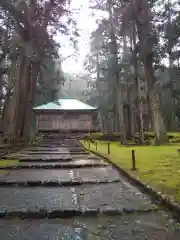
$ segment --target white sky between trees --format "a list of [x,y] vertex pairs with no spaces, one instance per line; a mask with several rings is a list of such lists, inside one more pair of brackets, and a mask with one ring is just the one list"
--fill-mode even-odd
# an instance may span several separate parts
[[[56,40],[61,43],[62,47],[61,46],[60,52],[63,57],[64,58],[68,57],[67,59],[62,62],[62,67],[64,72],[77,74],[76,73],[84,72],[83,66],[83,62],[86,56],[90,50],[90,44],[89,46],[90,37],[91,33],[96,29],[97,25],[96,20],[102,18],[106,16],[106,13],[101,11],[97,11],[97,10],[94,11],[89,7],[92,6],[92,1],[94,0],[72,0],[71,3],[71,8],[73,12],[73,17],[76,21],[77,23],[77,27],[79,30],[80,37],[78,39],[78,46],[79,50],[77,54],[73,56],[74,52],[75,52],[72,45],[71,46],[70,42],[66,36],[57,35]],[[168,65],[168,60],[166,57],[163,61],[164,65]],[[162,3],[162,0],[159,0],[159,7],[157,3],[156,10],[160,7]],[[175,2],[175,0],[171,0],[171,7],[172,5],[175,9],[177,7],[172,4]],[[163,0],[167,3],[169,1],[167,0]],[[91,15],[93,11],[94,15]],[[70,57],[67,56],[72,56]]]
[[[77,13],[73,13],[73,16],[77,22],[77,27],[79,30],[80,37],[78,39],[78,46],[79,50],[76,56],[73,56],[68,58],[62,62],[62,67],[64,72],[71,73],[76,73],[83,72],[83,62],[90,49],[89,43],[91,32],[96,29],[97,23],[96,25],[96,20],[105,16],[105,13],[99,11],[95,11],[95,16],[92,16],[92,9],[90,9],[90,0],[72,0],[71,7],[71,8],[76,10],[72,12],[79,12]],[[70,45],[70,41],[66,37],[58,36],[57,35],[56,40],[60,42],[62,46],[60,50],[60,52],[63,56],[65,58],[72,55],[74,51],[73,47]]]

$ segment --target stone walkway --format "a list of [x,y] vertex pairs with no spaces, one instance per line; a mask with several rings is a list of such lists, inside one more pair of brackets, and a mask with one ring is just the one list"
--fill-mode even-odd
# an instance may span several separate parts
[[98,157],[86,152],[78,141],[70,138],[66,139],[53,135],[45,138],[43,142],[37,147],[33,147],[22,150],[16,153],[7,155],[5,159],[20,159],[19,164],[5,168],[1,167],[2,171],[0,178],[0,231],[1,235],[0,239],[14,240],[67,239],[80,239],[84,240],[89,239],[95,239],[150,240],[180,239],[180,231],[175,222],[168,213],[156,206],[154,204],[149,197],[130,184],[111,166],[106,162]]

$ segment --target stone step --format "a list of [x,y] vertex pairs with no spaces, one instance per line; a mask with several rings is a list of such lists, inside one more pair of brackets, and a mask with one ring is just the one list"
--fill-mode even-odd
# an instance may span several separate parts
[[67,158],[61,159],[51,159],[53,160],[49,159],[45,160],[47,159],[32,159],[26,158],[28,159],[19,159],[19,162],[22,163],[41,163],[39,162],[44,163],[59,163],[70,162],[71,164],[72,160],[71,158],[65,159]]
[[0,170],[18,169],[67,169],[82,168],[87,167],[85,168],[99,167],[108,166],[108,164],[106,163],[97,162],[81,163],[71,162],[73,163],[66,162],[68,163],[54,163],[54,164],[50,162],[44,162],[46,163],[40,162],[31,163],[29,162],[26,162],[18,164],[11,166],[0,166]]
[[31,158],[23,159],[22,158],[18,160],[20,161],[18,162],[23,163],[37,163],[35,162],[39,163],[37,162],[48,163],[52,163],[67,162],[72,162],[72,158],[69,158],[65,159],[67,158],[53,159],[54,158],[50,159],[29,159]]
[[52,143],[46,144],[42,143],[38,145],[38,147],[49,148],[53,148],[66,147],[66,148],[71,147],[67,144],[50,144]]
[[65,152],[53,151],[35,151],[37,152],[31,151],[23,151],[19,152],[19,154],[24,155],[34,155],[32,156],[37,155],[37,156],[42,155],[61,155],[59,156],[63,155],[61,156],[65,155],[69,155],[70,153],[70,151]]
[[108,240],[112,239],[131,240],[154,240],[152,239],[162,240],[167,239],[172,240],[176,240],[180,239],[180,231],[173,220],[172,222],[171,218],[166,217],[164,213],[157,213],[153,212],[153,213],[126,215],[125,214],[120,217],[118,216],[101,216],[88,218],[86,217],[76,217],[72,219],[45,219],[35,220],[31,219],[31,222],[29,219],[21,220],[16,219],[14,220],[7,220],[1,219],[0,222],[1,236],[1,240],[35,240],[46,239],[48,240],[53,239],[80,240],[91,239],[95,240],[97,239]]
[[12,154],[4,156],[3,159],[9,159],[14,160],[12,159],[28,161],[35,160],[39,160],[39,161],[43,160],[47,161],[51,160],[49,161],[60,160],[67,161],[72,160],[72,156],[68,155],[47,155],[49,154],[43,155],[26,155],[20,154],[16,153],[18,154]]
[[67,154],[74,155],[89,155],[89,153],[88,152],[76,151],[71,151],[71,150],[66,152],[52,151],[23,151],[19,152],[19,154],[24,155],[69,155]]
[[[53,151],[61,151],[62,149],[63,148],[54,147],[50,148],[49,146],[49,148],[43,147],[36,147],[32,148],[25,148],[24,151],[29,151],[33,152],[46,151],[50,152]],[[68,148],[66,148],[66,151],[68,151]],[[63,150],[64,152],[64,147]]]
[[101,160],[103,159],[94,155],[89,155],[91,154],[87,155],[71,155],[73,159],[77,159],[90,160]]
[[89,155],[89,152],[70,152],[71,156],[74,155]]
[[19,170],[14,170],[7,172],[4,174],[0,176],[0,185],[6,185],[10,186],[15,184],[24,185],[29,184],[30,186],[41,185],[47,186],[51,185],[52,186],[76,184],[79,185],[85,183],[91,184],[98,183],[106,183],[110,182],[121,181],[120,177],[117,171],[115,170],[111,167],[103,167],[99,168],[95,168],[91,169],[87,168],[80,169],[64,170],[38,170],[34,169],[30,170],[23,169]]
[[96,184],[100,184],[115,183],[120,182],[120,180],[99,180],[101,181],[95,180],[84,180],[86,181],[76,180],[72,181],[72,180],[67,181],[55,180],[46,180],[42,181],[38,180],[24,180],[20,181],[16,180],[9,181],[11,180],[4,180],[0,179],[0,187],[70,187],[77,186],[85,184],[92,185]]
[[58,210],[62,212],[67,210],[72,211],[78,211],[79,207],[76,200],[73,196],[73,192],[72,188],[67,188],[69,187],[63,188],[37,187],[32,188],[26,187],[10,187],[12,188],[4,187],[0,187],[1,194],[0,203],[0,212],[6,211],[5,213],[10,215],[14,212],[20,212],[20,215],[27,214],[25,213],[32,212],[43,211],[43,213],[47,214],[47,212]]
[[80,213],[93,211],[96,214],[100,212],[128,212],[126,213],[154,211],[154,207],[151,203],[150,198],[149,200],[145,194],[139,193],[137,189],[133,188],[131,189],[127,188],[126,184],[122,182],[119,183],[98,184],[92,185],[84,184],[79,186],[69,187],[58,187],[54,188],[50,187],[4,187],[0,187],[1,194],[0,203],[0,212],[4,211],[8,213],[17,212],[26,213],[29,211],[31,212],[43,210],[47,212],[56,211],[60,211],[60,213],[64,211],[77,211]]
[[70,149],[70,152],[84,152],[86,150],[83,148],[74,148]]
[[101,159],[90,159],[86,158],[88,159],[81,158],[83,159],[76,158],[74,159],[61,159],[53,160],[39,159],[41,160],[37,159],[20,159],[19,162],[21,165],[24,164],[29,164],[31,163],[48,165],[57,163],[61,163],[62,165],[66,164],[67,165],[73,165],[80,164],[84,166],[84,165],[89,164],[87,165],[92,164],[101,164],[105,165],[104,164],[108,165],[108,163]]

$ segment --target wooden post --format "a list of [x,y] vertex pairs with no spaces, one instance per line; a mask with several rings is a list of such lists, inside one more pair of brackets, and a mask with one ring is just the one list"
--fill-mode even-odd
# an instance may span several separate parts
[[108,154],[110,154],[110,143],[108,143]]
[[135,150],[132,150],[132,170],[135,171],[136,169],[136,163]]
[[96,151],[97,149],[97,139],[95,143],[96,145]]

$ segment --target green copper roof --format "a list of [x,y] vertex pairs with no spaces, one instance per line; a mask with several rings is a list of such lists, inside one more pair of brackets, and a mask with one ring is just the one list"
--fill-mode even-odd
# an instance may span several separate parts
[[68,98],[65,98],[57,100],[54,102],[52,102],[38,106],[32,109],[37,110],[94,110],[98,108],[96,108],[91,106],[80,101],[76,99]]

